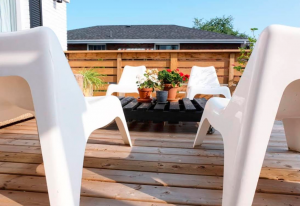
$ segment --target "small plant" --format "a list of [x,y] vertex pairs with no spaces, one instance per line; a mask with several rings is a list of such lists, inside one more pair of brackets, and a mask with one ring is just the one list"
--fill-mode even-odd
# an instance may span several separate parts
[[83,87],[84,89],[88,88],[89,85],[93,85],[97,89],[103,86],[103,85],[107,83],[100,78],[101,77],[106,76],[101,74],[100,74],[93,69],[84,69],[79,72],[83,77]]
[[144,75],[138,75],[137,77],[137,81],[136,83],[140,89],[148,88],[152,88],[154,90],[155,88],[159,88],[161,84],[160,83],[158,80],[158,70],[156,69],[147,69]]
[[252,34],[253,32],[253,37],[250,37],[248,38],[249,42],[249,51],[246,51],[246,48],[244,47],[239,48],[241,54],[237,59],[239,66],[237,66],[233,65],[236,70],[241,72],[243,73],[247,63],[249,60],[253,50],[256,42],[257,40],[254,33],[254,32],[259,29],[256,28],[251,28]]
[[180,87],[182,83],[183,83],[187,82],[190,76],[191,75],[185,74],[184,74],[178,69],[172,71],[171,69],[166,69],[168,70],[163,70],[159,72],[158,73],[158,80],[165,84],[172,84],[173,87],[179,86]]

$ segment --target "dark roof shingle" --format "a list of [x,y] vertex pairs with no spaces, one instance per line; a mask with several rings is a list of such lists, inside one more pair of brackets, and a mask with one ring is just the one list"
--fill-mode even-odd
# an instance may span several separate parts
[[70,30],[68,32],[68,40],[86,40],[109,39],[245,39],[240,37],[201,30],[197,29],[180,26],[174,25],[132,25],[128,26],[124,25],[116,25],[114,26],[96,26],[78,29]]

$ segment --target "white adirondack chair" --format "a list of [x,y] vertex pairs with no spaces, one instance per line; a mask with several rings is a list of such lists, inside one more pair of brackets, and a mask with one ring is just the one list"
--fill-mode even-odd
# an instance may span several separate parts
[[58,40],[53,32],[48,28],[40,27],[34,29],[11,33],[6,33],[0,34],[0,119],[1,121],[27,113],[31,113],[35,115],[37,123],[40,142],[46,175],[48,190],[51,206],[79,206],[82,171],[86,143],[89,136],[93,130],[102,127],[115,120],[120,130],[125,144],[131,145],[131,142],[123,111],[119,99],[113,96],[107,97],[96,97],[84,98],[80,89],[75,79]]
[[221,133],[224,141],[225,162],[223,198],[223,206],[250,206],[252,203],[264,158],[273,125],[275,119],[283,121],[288,146],[290,150],[300,151],[300,59],[297,51],[300,46],[300,29],[277,25],[273,25],[268,27],[262,32],[235,92],[231,100],[223,98],[212,98],[207,103],[199,127],[194,144],[194,146],[199,145],[202,143],[210,124]]
[[215,67],[213,66],[207,67],[203,67],[193,66],[191,71],[190,78],[188,84],[187,91],[187,95],[185,96],[191,100],[193,99],[195,95],[200,94],[205,94],[216,95],[223,94],[226,98],[230,99],[231,98],[231,94],[229,88],[225,86],[220,86],[220,84],[217,76]]
[[138,93],[138,88],[136,83],[137,79],[136,80],[137,75],[142,75],[145,73],[146,69],[146,67],[144,66],[139,66],[135,67],[129,66],[125,66],[123,71],[122,75],[118,84],[110,84],[107,90],[106,96],[108,96],[113,95],[111,94],[115,92],[122,93]]

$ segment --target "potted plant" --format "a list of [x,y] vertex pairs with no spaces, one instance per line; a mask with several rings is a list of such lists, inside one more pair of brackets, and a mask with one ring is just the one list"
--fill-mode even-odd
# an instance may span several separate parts
[[97,88],[97,89],[103,86],[103,85],[107,83],[103,81],[100,77],[105,76],[101,74],[100,74],[93,69],[84,69],[80,71],[79,70],[79,75],[80,73],[83,77],[83,92],[84,96],[93,96],[93,88]]
[[168,91],[161,90],[157,90],[156,93],[157,104],[158,103],[167,103],[168,95]]
[[183,83],[187,82],[190,76],[191,75],[185,74],[184,74],[178,69],[172,71],[171,69],[166,69],[168,70],[163,70],[158,73],[158,79],[163,83],[164,91],[168,91],[168,101],[173,102],[178,101],[178,99],[176,99],[177,90],[181,85]]
[[248,44],[250,50],[246,51],[246,47],[243,47],[239,48],[240,52],[240,56],[237,58],[237,62],[240,64],[237,66],[233,65],[235,64],[231,65],[235,67],[233,68],[241,72],[242,75],[244,71],[247,63],[249,60],[252,53],[254,49],[255,44],[257,40],[255,35],[255,31],[259,29],[257,28],[251,28],[250,30],[252,31],[253,35],[253,37],[248,37],[249,45]]
[[137,100],[140,102],[150,102],[152,101],[151,97],[151,93],[155,90],[154,89],[160,86],[160,82],[158,80],[158,70],[156,69],[147,69],[144,75],[138,75],[137,78],[137,82],[136,82],[139,88],[138,89],[140,98]]

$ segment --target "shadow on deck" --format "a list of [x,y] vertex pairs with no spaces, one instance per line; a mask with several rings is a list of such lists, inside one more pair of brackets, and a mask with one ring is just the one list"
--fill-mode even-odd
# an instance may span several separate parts
[[[188,123],[181,125],[169,125],[131,122],[129,127],[134,146],[133,148],[125,146],[115,124],[110,125],[103,129],[95,131],[90,137],[86,149],[83,173],[81,206],[101,206],[105,205],[114,206],[134,206],[138,205],[147,206],[190,205],[220,205],[222,194],[223,156],[223,145],[222,138],[218,132],[207,137],[202,146],[192,150],[192,145],[198,126],[194,123]],[[45,206],[49,204],[40,148],[35,120],[34,119],[4,128],[0,130],[0,206],[30,206],[34,205]],[[300,199],[300,157],[299,153],[288,151],[283,128],[280,122],[276,122],[273,129],[253,205],[262,206],[288,205],[293,206],[299,205]]]

